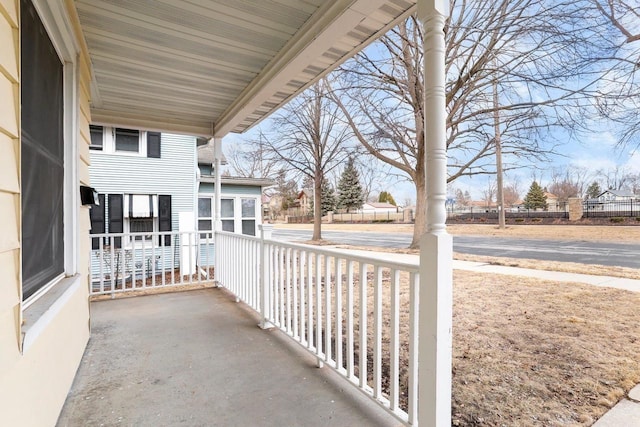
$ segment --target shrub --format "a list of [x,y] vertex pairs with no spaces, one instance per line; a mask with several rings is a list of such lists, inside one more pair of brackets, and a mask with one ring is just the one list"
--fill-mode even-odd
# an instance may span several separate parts
[[613,217],[609,220],[613,223],[620,223],[624,222],[624,218],[622,217]]
[[640,222],[640,217],[636,217],[635,220]]
[[534,222],[541,222],[542,220],[542,218],[532,218],[531,221]]
[[520,222],[518,223],[524,222],[525,219],[523,218],[515,218],[515,222]]

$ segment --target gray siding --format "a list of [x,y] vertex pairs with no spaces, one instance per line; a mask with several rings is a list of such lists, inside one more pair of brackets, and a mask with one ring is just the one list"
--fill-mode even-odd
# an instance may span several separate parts
[[161,145],[161,158],[152,158],[132,156],[117,154],[108,154],[98,151],[91,151],[91,165],[89,169],[92,186],[100,193],[153,194],[172,195],[172,229],[178,231],[178,212],[194,212],[194,196],[196,153],[196,137],[163,133]]

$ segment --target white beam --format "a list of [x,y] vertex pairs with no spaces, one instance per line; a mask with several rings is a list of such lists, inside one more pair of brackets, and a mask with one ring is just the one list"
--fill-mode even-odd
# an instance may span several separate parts
[[215,137],[217,138],[213,138],[214,148],[214,153],[215,193],[215,213],[214,230],[217,232],[222,230],[221,215],[221,171],[222,145],[222,138]]
[[449,12],[448,0],[418,0],[418,18],[424,24],[425,130],[427,185],[427,231],[420,241],[419,340],[419,367],[418,371],[419,393],[418,422],[423,426],[451,426],[452,339],[452,240],[446,229],[446,187],[447,171],[446,138],[445,77],[445,45],[444,24]]

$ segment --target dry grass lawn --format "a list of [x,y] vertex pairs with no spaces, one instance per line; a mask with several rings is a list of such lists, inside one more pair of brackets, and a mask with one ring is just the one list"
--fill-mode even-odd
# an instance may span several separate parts
[[[490,235],[500,237],[529,238],[539,239],[605,241],[624,243],[635,243],[640,242],[640,226],[599,226],[577,225],[511,225],[504,229],[498,229],[496,225],[472,224],[454,224],[447,226],[448,233],[455,235]],[[322,224],[322,230],[339,231],[387,232],[398,233],[413,233],[413,225],[409,224]],[[289,229],[312,229],[312,224],[276,224],[276,228]]]
[[457,271],[454,275],[453,386],[453,424],[464,426],[545,426],[590,425],[640,381],[640,319],[637,315],[640,294],[606,288],[598,288],[586,285],[559,283],[519,277],[491,275]]

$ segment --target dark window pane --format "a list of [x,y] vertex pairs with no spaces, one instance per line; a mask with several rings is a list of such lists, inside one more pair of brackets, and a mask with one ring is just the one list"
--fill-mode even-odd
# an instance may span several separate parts
[[245,218],[255,218],[256,199],[243,199],[241,200],[242,206],[242,217]]
[[22,142],[21,146],[22,222],[22,282],[23,298],[27,298],[64,272],[63,197],[64,177],[63,102],[63,66],[31,1],[23,0],[21,4],[21,41],[21,124]]
[[102,126],[98,126],[90,125],[90,134],[91,140],[90,149],[97,150],[103,150],[103,134],[104,130]]
[[161,134],[157,132],[147,132],[147,157],[152,158],[161,158]]
[[209,198],[199,198],[198,201],[198,216],[201,217],[210,217],[212,216],[211,199]]
[[255,228],[256,223],[255,220],[242,220],[242,234],[255,236],[256,235]]
[[212,221],[210,220],[198,220],[198,230],[204,231],[208,231],[212,230]]
[[117,128],[115,131],[115,143],[116,151],[139,152],[139,131],[126,129]]
[[[160,232],[168,232],[172,231],[172,216],[171,195],[158,195],[158,220],[159,224],[158,224]],[[160,245],[169,246],[171,245],[171,234],[166,234],[160,237]]]
[[230,218],[234,217],[234,200],[232,199],[222,199],[221,202],[221,217],[224,218]]
[[234,220],[222,220],[222,231],[234,232]]
[[[130,219],[130,225],[129,223],[131,233],[153,233],[153,218],[136,218],[134,219]],[[134,236],[135,240],[151,240],[152,236],[150,235],[143,236]]]

